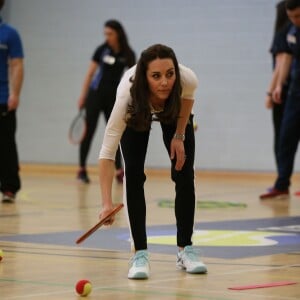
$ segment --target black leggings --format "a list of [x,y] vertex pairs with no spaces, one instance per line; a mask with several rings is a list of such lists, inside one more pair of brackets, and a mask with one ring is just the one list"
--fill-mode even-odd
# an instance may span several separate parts
[[[105,117],[106,123],[109,118],[112,111],[115,100],[116,95],[113,89],[108,91],[98,91],[90,90],[87,98],[85,106],[86,112],[86,118],[87,130],[86,135],[84,139],[80,145],[80,154],[79,152],[80,160],[80,167],[85,169],[88,154],[91,146],[92,139],[96,130],[99,117],[101,112],[103,112]],[[115,163],[116,169],[122,168],[121,160],[121,156],[119,148],[118,149],[116,155]]]
[[[144,189],[144,183],[146,179],[144,172],[144,166],[149,137],[150,131],[143,132],[139,132],[127,127],[121,139],[121,149],[124,161],[125,175],[125,182],[124,197],[127,205],[130,227],[135,250],[140,250],[147,249],[146,222],[146,209]],[[177,224],[177,244],[180,248],[192,244],[192,238],[194,222],[195,204],[194,169],[195,143],[192,115],[186,129],[186,138],[184,144],[185,148],[186,160],[182,170],[176,172],[175,167],[176,160],[171,161],[171,176],[175,184],[176,197],[175,198],[175,213]],[[177,126],[171,125],[161,124],[163,135],[163,141],[168,152],[170,155],[170,145]]]

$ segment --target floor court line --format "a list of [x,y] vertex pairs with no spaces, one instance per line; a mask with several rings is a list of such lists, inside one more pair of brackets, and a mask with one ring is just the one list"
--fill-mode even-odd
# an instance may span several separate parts
[[[66,257],[84,258],[97,259],[121,260],[126,260],[130,259],[126,257],[125,258],[117,257],[95,256],[88,255],[88,256],[81,255],[67,254],[50,253],[44,252],[31,252],[27,251],[11,250],[5,250],[5,248],[2,248],[5,252],[10,253],[18,253],[27,254],[51,256]],[[218,265],[241,266],[262,267],[270,267],[274,268],[279,267],[283,267],[286,265],[267,265],[253,264],[231,263],[227,263],[209,262],[208,265]],[[59,249],[51,248],[53,249],[37,248],[33,248],[31,249],[39,250],[43,250],[64,251],[76,251],[76,249],[71,249],[67,250],[63,249]],[[173,260],[169,260],[165,259],[163,260],[155,259],[151,259],[151,262],[161,262],[165,263],[166,262],[172,263],[175,261]],[[127,254],[127,252],[123,252],[121,251],[119,252],[103,250],[103,252],[114,253],[122,253]],[[78,249],[78,250],[83,251],[102,251],[101,249],[95,250],[88,249],[86,250],[82,249]],[[291,267],[300,267],[298,265],[294,265]],[[25,249],[29,249],[31,248],[27,248]],[[130,257],[130,253],[128,253],[129,255]]]
[[[300,266],[298,265],[285,265],[287,266],[268,268],[261,268],[252,270],[246,269],[233,272],[226,272],[218,275],[214,274],[210,275],[205,275],[203,276],[216,277],[225,276],[235,274],[240,274],[248,272],[257,272],[269,270],[289,268],[289,267]],[[150,280],[146,282],[146,285],[149,286],[155,285],[155,288],[163,288],[156,285],[159,284],[174,281],[182,280],[182,278],[175,277],[177,278],[170,278],[163,280]],[[128,289],[127,284],[121,285],[106,287],[95,287],[94,290],[112,290],[116,291],[116,289],[121,289],[124,291],[132,293],[132,290]],[[10,281],[13,281],[17,283],[32,284],[38,284],[56,286],[72,286],[70,285],[65,285],[52,283],[29,281],[19,281],[11,279]],[[8,299],[19,299],[31,297],[36,297],[41,296],[52,295],[53,293],[49,294],[46,293],[42,294],[34,294],[23,296],[17,296],[13,298]],[[279,299],[277,296],[268,296],[267,298],[271,299],[290,300],[294,300],[297,298],[285,297],[283,299],[281,295]],[[228,300],[225,298],[215,298],[204,296],[196,296],[200,299],[211,299],[218,300],[216,299],[224,300]],[[199,276],[187,275],[187,280],[199,280]],[[213,293],[220,293],[220,292],[224,294],[224,291],[209,290],[206,292]],[[154,293],[147,290],[145,291],[141,291],[141,293],[151,295]],[[197,291],[197,290],[189,288],[188,289],[176,288],[183,291],[187,290],[188,291]],[[261,295],[255,294],[256,298],[266,297],[265,295]],[[169,293],[165,296],[172,296],[170,295],[176,296],[176,293]],[[251,294],[243,293],[244,294],[252,297],[255,295]],[[56,292],[53,294],[61,294],[61,292]],[[197,297],[189,297],[188,298],[192,299]],[[133,292],[135,293],[138,291],[136,290]],[[1,282],[6,280],[0,280]],[[159,295],[163,296],[162,294]]]
[[[100,259],[123,260],[127,260],[130,258],[124,257],[125,258],[119,257],[115,257],[84,255],[64,254],[56,253],[38,252],[14,250],[6,250],[1,246],[3,250],[8,253],[18,253],[27,254],[40,255],[59,256],[72,257],[81,258]],[[128,253],[122,251],[117,252],[114,250],[108,251],[110,250],[92,249],[84,249],[80,248],[76,249],[70,248],[72,249],[44,248],[35,248],[25,247],[25,249],[44,250],[63,251],[61,252],[68,251],[80,251],[85,252],[85,251],[89,252],[98,251],[112,253],[122,253],[125,255]],[[209,262],[208,265],[240,266],[259,267],[269,267],[267,268],[285,267],[285,265],[270,265],[252,264],[234,263],[230,262],[226,263],[222,262]],[[168,262],[173,263],[175,259],[165,259],[161,260],[157,259],[151,259],[152,262]],[[293,265],[290,267],[300,267],[300,265]],[[15,248],[14,246],[10,246],[10,248]],[[130,256],[129,251],[128,254]],[[3,246],[6,247],[8,246]],[[295,254],[298,255],[300,254]]]
[[[207,290],[206,293],[215,293],[230,294],[225,296],[226,298],[222,297],[218,297],[201,295],[193,295],[185,294],[184,291],[190,292],[193,291],[198,291],[198,290],[187,288],[188,289],[180,288],[175,288],[184,292],[179,293],[173,292],[175,293],[170,293],[157,291],[157,292],[153,291],[138,289],[133,290],[128,288],[127,285],[116,285],[118,286],[104,287],[93,287],[93,290],[101,290],[111,292],[105,294],[106,298],[109,294],[115,293],[116,291],[125,292],[133,294],[151,295],[155,295],[163,297],[167,297],[171,296],[176,297],[184,297],[187,299],[193,299],[216,300],[231,300],[234,298],[231,298],[233,293],[243,296],[251,297],[251,299],[258,298],[280,300],[294,300],[298,299],[294,297],[289,297],[261,295],[251,293],[239,292],[238,293],[234,292],[214,290]],[[68,294],[70,293],[75,294],[75,290],[60,291],[57,291],[49,293],[40,293],[27,295],[17,296],[6,298],[10,300],[17,299],[35,298],[36,297],[57,295]],[[160,287],[156,285],[155,288],[165,289],[165,287]],[[149,280],[146,284],[149,286]],[[150,285],[151,287],[152,281]]]
[[[263,297],[264,299],[266,298],[282,300],[297,300],[297,298],[293,297],[272,296],[269,295],[262,295],[237,291],[239,292],[235,294],[248,296],[247,297],[246,299],[253,299],[253,296],[260,298]],[[225,290],[227,291],[221,290],[223,291],[215,290],[208,290],[205,292],[210,293],[216,293],[229,294],[228,296],[232,296],[235,292],[229,291]],[[175,288],[178,290],[195,291],[195,289],[189,288],[183,289],[185,288]],[[164,286],[155,286],[158,288],[166,289],[166,287]],[[279,297],[281,298],[278,298]]]
[[[164,297],[171,297],[169,296],[178,297],[183,297],[186,299],[193,299],[214,300],[232,300],[232,298],[217,297],[201,295],[191,295],[180,293],[175,293],[177,292],[172,293],[148,291],[149,290],[132,290],[127,288],[117,287],[108,288],[106,287],[101,287],[97,288],[93,288],[94,292],[96,290],[101,290],[110,292],[111,293],[106,293],[105,296],[106,298],[109,294],[113,294],[117,291],[122,292],[126,292],[132,294],[150,295]],[[32,298],[46,296],[59,295],[73,293],[71,294],[75,294],[75,290],[71,291],[67,290],[69,291],[58,291],[50,293],[42,293],[26,295],[21,296],[17,296],[6,298],[6,300],[21,299]],[[287,299],[285,300],[289,300],[291,299]]]
[[[93,287],[93,291],[98,290],[109,291],[111,295],[117,291],[124,292],[135,294],[151,295],[164,296],[176,296],[184,297],[188,299],[192,299],[197,298],[197,299],[218,300],[231,300],[228,298],[223,298],[201,295],[190,295],[182,293],[171,292],[167,293],[168,292],[153,291],[138,289],[132,289],[128,288],[128,284],[124,284],[120,285],[107,287]],[[0,279],[0,281],[6,281],[18,283],[23,284],[36,284],[50,286],[54,286],[73,287],[73,290],[61,291],[57,291],[49,293],[39,293],[27,295],[17,296],[6,298],[7,299],[23,299],[37,297],[45,296],[58,295],[70,293],[75,293],[73,285],[47,283],[43,282],[27,281],[20,281],[11,279],[3,280]],[[180,289],[183,291],[190,292],[192,289]],[[149,282],[144,282],[148,285]],[[213,291],[206,291],[209,292],[215,292]],[[193,289],[197,292],[198,290]],[[108,296],[107,294],[104,296]]]

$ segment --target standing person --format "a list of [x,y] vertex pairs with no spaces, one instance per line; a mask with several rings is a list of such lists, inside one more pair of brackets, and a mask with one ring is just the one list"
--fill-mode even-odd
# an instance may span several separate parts
[[[19,105],[20,96],[23,80],[23,51],[21,39],[17,31],[9,25],[4,23],[0,16],[0,135],[1,139],[0,154],[0,189],[3,195],[2,202],[14,202],[16,194],[19,190],[21,186],[21,183],[19,175],[19,166],[17,149],[15,137],[16,131],[16,111]],[[4,4],[5,0],[0,0],[0,11]]]
[[[151,126],[152,118],[158,119],[161,125],[164,145],[170,156],[171,162],[171,176],[175,184],[175,212],[177,224],[177,243],[179,250],[177,257],[177,267],[185,270],[189,273],[207,273],[206,267],[199,259],[192,245],[192,236],[194,223],[195,201],[194,172],[195,138],[194,134],[192,110],[197,84],[197,78],[193,71],[186,67],[178,64],[175,54],[171,48],[160,44],[154,45],[143,51],[137,65],[126,72],[118,87],[116,103],[106,128],[99,159],[100,184],[102,193],[102,206],[101,217],[112,209],[112,187],[114,158],[120,141],[124,164],[125,174],[124,201],[127,209],[131,234],[135,253],[131,260],[128,278],[133,279],[145,279],[149,277],[149,258],[147,248],[146,223],[146,210],[144,190],[144,183],[146,179],[144,172],[144,166]],[[107,224],[112,224],[114,219],[110,219]]]
[[300,138],[300,0],[285,0],[286,8],[288,16],[293,25],[288,32],[286,40],[287,41],[285,51],[280,68],[276,86],[273,94],[275,102],[280,103],[283,101],[281,97],[284,84],[291,72],[291,81],[282,122],[280,134],[280,139],[278,161],[278,175],[274,187],[267,193],[260,196],[261,199],[271,199],[280,196],[285,196],[289,195],[290,180],[293,172],[294,162]]
[[287,15],[285,5],[285,0],[278,2],[276,9],[276,17],[274,35],[272,45],[270,51],[272,55],[273,67],[273,72],[266,97],[265,103],[265,107],[272,110],[272,117],[274,132],[274,150],[276,166],[278,171],[278,163],[279,141],[281,125],[283,117],[285,103],[289,87],[290,77],[287,81],[283,86],[282,94],[281,96],[283,102],[279,103],[274,102],[272,95],[275,88],[276,82],[278,75],[284,52],[286,41],[286,36],[291,26],[291,24]]
[[[86,163],[93,136],[95,132],[100,113],[103,112],[107,122],[109,118],[115,102],[117,86],[125,69],[132,67],[135,63],[135,55],[129,45],[126,33],[122,25],[117,20],[109,20],[104,25],[104,34],[106,39],[105,43],[99,46],[95,51],[89,66],[83,85],[78,104],[79,109],[85,108],[86,112],[87,133],[80,146],[79,152],[80,166],[77,177],[81,182],[88,183],[90,182],[86,169]],[[116,154],[116,177],[120,184],[123,180],[123,172],[120,151],[118,150]]]

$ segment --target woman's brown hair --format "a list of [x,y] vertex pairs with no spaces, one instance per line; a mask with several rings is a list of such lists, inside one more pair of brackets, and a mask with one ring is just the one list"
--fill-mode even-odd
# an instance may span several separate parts
[[169,124],[175,123],[179,116],[181,105],[181,91],[182,91],[178,61],[174,52],[171,48],[160,44],[156,44],[143,51],[137,65],[135,74],[132,80],[133,83],[130,91],[132,99],[132,103],[128,107],[126,121],[128,126],[138,131],[144,131],[150,129],[152,119],[149,101],[150,93],[146,73],[150,62],[158,58],[163,59],[167,58],[172,59],[174,65],[176,77],[171,93],[165,103],[164,110],[156,115],[161,122]]

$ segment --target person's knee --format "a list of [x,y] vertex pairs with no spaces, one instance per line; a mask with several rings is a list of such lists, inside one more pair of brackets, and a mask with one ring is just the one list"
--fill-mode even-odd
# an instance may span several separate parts
[[171,176],[172,180],[177,184],[182,183],[189,185],[187,184],[194,184],[194,170],[186,170],[184,169],[180,171],[178,171],[173,168],[172,167]]
[[129,181],[134,183],[134,182],[138,183],[143,182],[141,183],[145,182],[146,178],[146,176],[143,169],[139,168],[137,165],[132,163],[133,164],[126,164],[125,171],[126,180],[127,182]]

